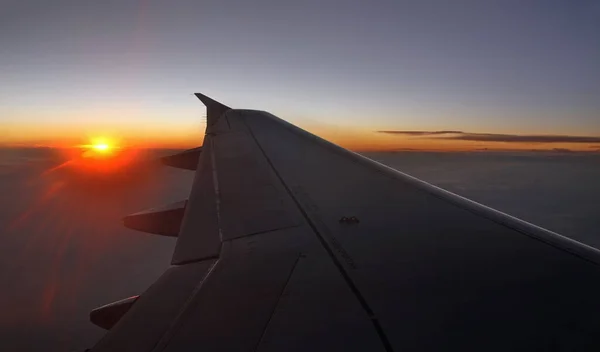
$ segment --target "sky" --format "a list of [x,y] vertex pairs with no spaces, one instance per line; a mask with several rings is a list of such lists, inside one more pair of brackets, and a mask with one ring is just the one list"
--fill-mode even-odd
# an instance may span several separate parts
[[[365,150],[428,149],[558,149],[599,150],[600,140],[582,140],[563,137],[600,137],[600,2],[593,0],[501,0],[337,1],[321,0],[285,1],[277,0],[159,1],[141,0],[69,1],[2,0],[0,19],[0,145],[68,145],[103,136],[139,146],[192,147],[201,143],[206,110],[191,93],[201,92],[233,107],[263,109],[346,147]],[[550,134],[556,139],[519,138]],[[449,135],[430,133],[441,131],[460,132]]]

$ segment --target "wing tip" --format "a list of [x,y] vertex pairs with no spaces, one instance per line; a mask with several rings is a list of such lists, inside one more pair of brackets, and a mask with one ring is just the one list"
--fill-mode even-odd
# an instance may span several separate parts
[[207,106],[213,102],[215,102],[214,100],[205,95],[201,93],[192,93],[206,106]]
[[194,93],[195,96],[206,106],[207,110],[207,116],[208,124],[211,125],[215,123],[219,118],[222,114],[231,109],[230,107],[223,104],[201,93]]
[[218,107],[223,107],[228,109],[232,109],[231,108],[220,102],[214,99],[213,99],[206,95],[202,93],[192,93],[207,107],[213,106]]

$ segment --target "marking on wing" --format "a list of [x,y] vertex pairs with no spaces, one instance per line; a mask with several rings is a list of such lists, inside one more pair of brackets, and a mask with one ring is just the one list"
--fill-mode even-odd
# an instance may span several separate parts
[[[343,247],[338,241],[335,236],[333,236],[326,225],[319,216],[313,216],[314,222],[319,224],[321,229],[320,232],[325,234],[328,238],[330,243],[333,248],[348,265],[351,268],[355,270],[358,269],[356,263],[347,251]],[[317,205],[311,200],[309,196],[299,185],[293,188],[296,195],[302,196],[302,204],[305,204],[306,209],[313,214],[317,214],[321,213]]]

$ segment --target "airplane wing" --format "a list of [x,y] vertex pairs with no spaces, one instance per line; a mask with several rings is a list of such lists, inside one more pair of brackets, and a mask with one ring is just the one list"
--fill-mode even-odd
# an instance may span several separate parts
[[165,162],[196,172],[189,200],[160,209],[135,214],[125,220],[133,228],[178,237],[170,268],[143,294],[92,311],[91,320],[110,329],[91,351],[316,351],[349,350],[369,351],[446,350],[478,351],[592,349],[600,348],[600,251],[443,190],[323,140],[264,111],[232,109],[201,94],[195,94],[207,107],[207,132],[202,146]]

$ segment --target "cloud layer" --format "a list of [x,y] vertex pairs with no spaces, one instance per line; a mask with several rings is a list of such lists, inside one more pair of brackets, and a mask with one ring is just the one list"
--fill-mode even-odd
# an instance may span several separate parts
[[436,135],[455,134],[462,134],[465,132],[459,131],[454,131],[450,130],[446,131],[445,130],[439,131],[405,131],[399,130],[401,131],[393,130],[386,130],[382,131],[376,131],[380,133],[392,134],[396,134],[414,136],[432,136]]
[[489,142],[510,142],[527,143],[600,143],[600,137],[586,136],[560,135],[525,135],[503,134],[481,133],[472,133],[460,131],[415,131],[393,130],[377,131],[381,133],[412,136],[430,137],[434,139],[470,141]]

